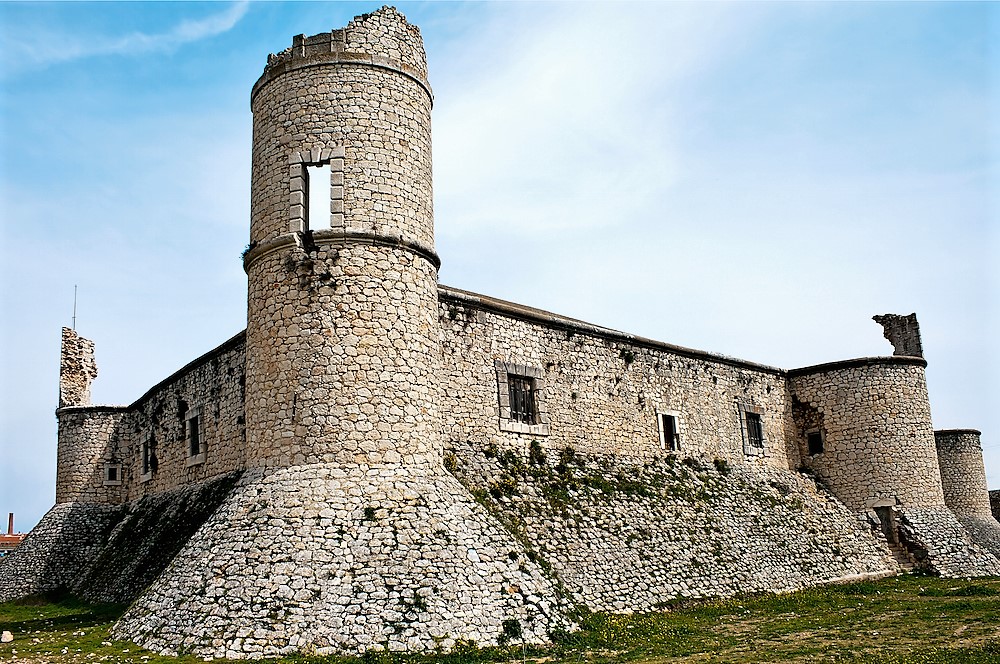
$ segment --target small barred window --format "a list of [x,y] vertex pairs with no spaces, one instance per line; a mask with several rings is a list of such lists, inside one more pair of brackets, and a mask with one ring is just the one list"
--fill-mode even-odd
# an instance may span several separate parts
[[537,424],[537,412],[534,382],[532,378],[508,374],[507,380],[509,389],[510,409],[511,419],[531,425]]
[[761,417],[758,413],[747,412],[745,416],[746,418],[746,427],[748,443],[752,447],[759,448],[763,448],[764,443],[763,427]]

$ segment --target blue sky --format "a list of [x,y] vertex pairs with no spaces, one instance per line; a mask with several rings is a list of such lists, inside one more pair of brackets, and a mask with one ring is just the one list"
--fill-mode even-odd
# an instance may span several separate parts
[[[424,33],[435,96],[434,135],[436,230],[442,282],[658,339],[787,368],[892,352],[872,314],[916,312],[922,324],[935,427],[981,428],[991,488],[1000,488],[1000,192],[1000,53],[1000,6],[989,3],[421,3],[397,5]],[[248,240],[250,145],[249,92],[269,54],[291,45],[291,35],[339,28],[377,3],[0,3],[0,512],[16,511],[20,530],[31,527],[53,502],[59,329],[71,321],[74,284],[79,286],[77,330],[96,343],[100,375],[94,385],[94,403],[130,403],[151,385],[245,327],[245,278],[238,256]]]

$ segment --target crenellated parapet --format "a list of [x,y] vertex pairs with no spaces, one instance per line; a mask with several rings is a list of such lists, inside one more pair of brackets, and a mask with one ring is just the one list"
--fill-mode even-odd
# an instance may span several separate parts
[[260,88],[282,74],[298,68],[339,62],[374,66],[394,70],[414,79],[432,96],[427,74],[426,56],[419,28],[407,22],[404,16],[392,7],[385,6],[376,12],[358,16],[344,28],[311,36],[295,35],[292,46],[276,54],[269,54],[264,72],[253,88],[251,99],[255,98]]

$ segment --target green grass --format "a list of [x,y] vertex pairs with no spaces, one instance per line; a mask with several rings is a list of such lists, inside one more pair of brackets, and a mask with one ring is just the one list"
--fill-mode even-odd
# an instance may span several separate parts
[[[927,664],[1000,662],[1000,579],[952,580],[918,576],[903,577],[816,588],[784,595],[757,595],[705,602],[690,602],[662,612],[626,616],[584,613],[579,618],[581,631],[554,635],[555,644],[547,648],[512,646],[484,650],[465,645],[446,655],[424,656],[371,653],[361,658],[293,656],[276,661],[291,664],[471,664],[487,662],[590,663],[634,662],[641,664],[687,661],[710,662],[762,662],[799,661],[862,664]],[[0,605],[0,628],[14,633],[15,642],[0,646],[0,661],[54,662],[103,662],[151,664],[199,662],[198,657],[163,658],[124,642],[110,641],[107,631],[123,607],[83,604],[71,599],[40,599]]]

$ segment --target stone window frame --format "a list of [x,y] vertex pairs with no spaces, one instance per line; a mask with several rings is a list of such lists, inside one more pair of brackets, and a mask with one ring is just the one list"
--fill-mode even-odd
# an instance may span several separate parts
[[139,453],[140,475],[139,479],[140,483],[151,481],[156,469],[155,453],[153,446],[153,439],[152,432],[148,431],[142,435],[139,447]]
[[[499,427],[501,431],[546,436],[550,434],[550,420],[546,404],[544,372],[542,368],[518,363],[495,360],[499,408]],[[537,423],[529,424],[513,419],[510,406],[510,388],[508,376],[515,376],[529,379],[531,382]]]
[[[189,467],[205,463],[207,446],[204,433],[205,431],[202,405],[187,409],[184,418],[184,439],[186,459],[185,462],[185,467]],[[196,454],[192,454],[192,431],[197,435],[198,451]],[[197,423],[192,427],[192,422]]]
[[[768,444],[768,437],[764,418],[765,412],[764,408],[753,403],[737,401],[737,409],[739,417],[739,423],[743,446],[744,455],[753,456],[765,456]],[[753,445],[751,442],[748,427],[748,414],[753,415],[759,418],[761,433],[760,446]]]
[[[825,433],[822,428],[818,427],[816,428],[811,428],[805,432],[806,446],[806,452],[808,456],[813,457],[825,453],[826,439]],[[815,434],[818,434],[820,438],[819,452],[811,452],[810,437]]]
[[[656,417],[660,446],[661,451],[670,452],[677,452],[681,450],[681,438],[682,428],[680,415],[680,411],[669,409],[658,409],[656,411]],[[673,418],[674,422],[674,439],[668,447],[663,424],[663,416],[669,416]]]
[[[122,465],[120,462],[110,461],[106,461],[103,465],[103,486],[120,486],[122,483]],[[111,471],[114,471],[115,479],[110,479]]]
[[307,167],[330,164],[330,228],[343,230],[345,226],[344,211],[344,168],[345,148],[341,146],[323,148],[317,147],[311,149],[292,152],[289,156],[290,219],[289,224],[289,232],[296,233],[320,229],[310,229],[308,217],[309,199],[309,179]]

